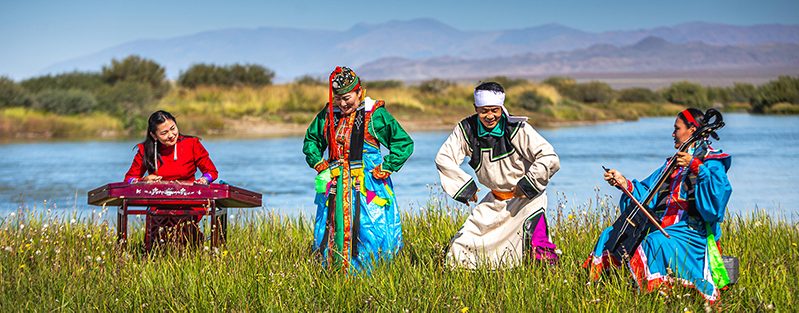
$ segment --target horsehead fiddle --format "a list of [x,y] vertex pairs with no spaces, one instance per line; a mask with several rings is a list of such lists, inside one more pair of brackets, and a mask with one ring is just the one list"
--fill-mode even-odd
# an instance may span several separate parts
[[[622,212],[614,223],[608,239],[605,244],[605,250],[617,260],[627,259],[643,240],[647,220],[654,224],[667,238],[671,238],[662,226],[662,222],[647,208],[649,203],[653,200],[662,186],[677,166],[677,153],[670,159],[668,165],[649,192],[644,201],[640,203],[623,186],[618,186],[636,205]],[[678,152],[684,152],[697,143],[707,141],[708,137],[719,140],[718,136],[715,131],[725,126],[721,113],[717,110],[711,108],[706,111],[703,118],[704,126],[697,128],[687,140],[680,145]],[[695,153],[703,149],[696,149]]]

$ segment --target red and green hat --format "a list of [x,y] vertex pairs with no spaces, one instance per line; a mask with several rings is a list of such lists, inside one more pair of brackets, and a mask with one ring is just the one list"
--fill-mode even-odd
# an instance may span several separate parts
[[336,67],[334,71],[331,73],[329,78],[330,82],[330,87],[332,91],[335,95],[342,95],[358,89],[360,88],[360,79],[353,70],[347,67]]

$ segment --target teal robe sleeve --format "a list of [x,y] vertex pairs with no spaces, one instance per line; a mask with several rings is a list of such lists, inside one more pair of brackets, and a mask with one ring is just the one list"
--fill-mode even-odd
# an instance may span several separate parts
[[414,142],[407,132],[403,129],[399,123],[383,106],[376,108],[372,115],[369,127],[370,134],[389,150],[389,154],[384,157],[384,161],[381,167],[385,170],[393,172],[398,171],[404,164],[413,152],[414,146]]
[[313,119],[306,132],[303,144],[303,150],[302,150],[306,157],[306,161],[309,166],[313,168],[320,162],[324,161],[324,153],[327,148],[327,142],[324,135],[324,131],[327,115],[327,104],[323,110]]

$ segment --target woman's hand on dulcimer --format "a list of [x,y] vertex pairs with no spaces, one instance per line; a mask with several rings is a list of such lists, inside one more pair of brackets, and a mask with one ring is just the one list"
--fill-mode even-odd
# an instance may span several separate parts
[[157,175],[151,174],[142,178],[140,181],[145,182],[154,182],[161,181],[162,177]]
[[604,174],[604,179],[610,184],[608,185],[619,187],[619,188],[623,188],[627,186],[627,179],[618,171],[614,169],[611,169]]

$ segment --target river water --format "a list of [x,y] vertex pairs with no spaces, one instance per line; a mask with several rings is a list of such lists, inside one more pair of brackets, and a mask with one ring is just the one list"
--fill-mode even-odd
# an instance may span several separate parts
[[[47,209],[89,211],[95,208],[87,205],[87,191],[111,182],[121,181],[133,158],[136,141],[84,141],[80,142],[45,142],[0,144],[0,211],[3,215],[21,209],[42,208],[47,200]],[[550,195],[549,208],[555,208],[558,197],[564,199],[566,210],[582,208],[591,199],[607,194],[618,200],[620,192],[604,183],[602,166],[618,169],[629,178],[645,178],[675,152],[671,135],[674,117],[644,118],[637,121],[542,129],[538,130],[554,147],[560,158],[562,168],[552,179],[547,189]],[[731,212],[746,212],[758,208],[792,215],[799,212],[799,116],[765,116],[742,114],[725,114],[726,127],[718,132],[722,139],[711,146],[732,155],[732,166],[728,175],[734,189],[728,206]],[[206,138],[202,141],[220,172],[220,178],[236,186],[263,193],[265,210],[294,215],[314,215],[312,183],[316,172],[307,166],[301,153],[302,137],[258,139],[222,139]],[[405,210],[418,207],[429,201],[431,192],[436,194],[439,179],[434,162],[435,154],[450,132],[410,133],[415,141],[415,152],[400,171],[392,175],[399,204]],[[474,174],[465,162],[463,169]],[[489,191],[481,188],[480,197]]]

